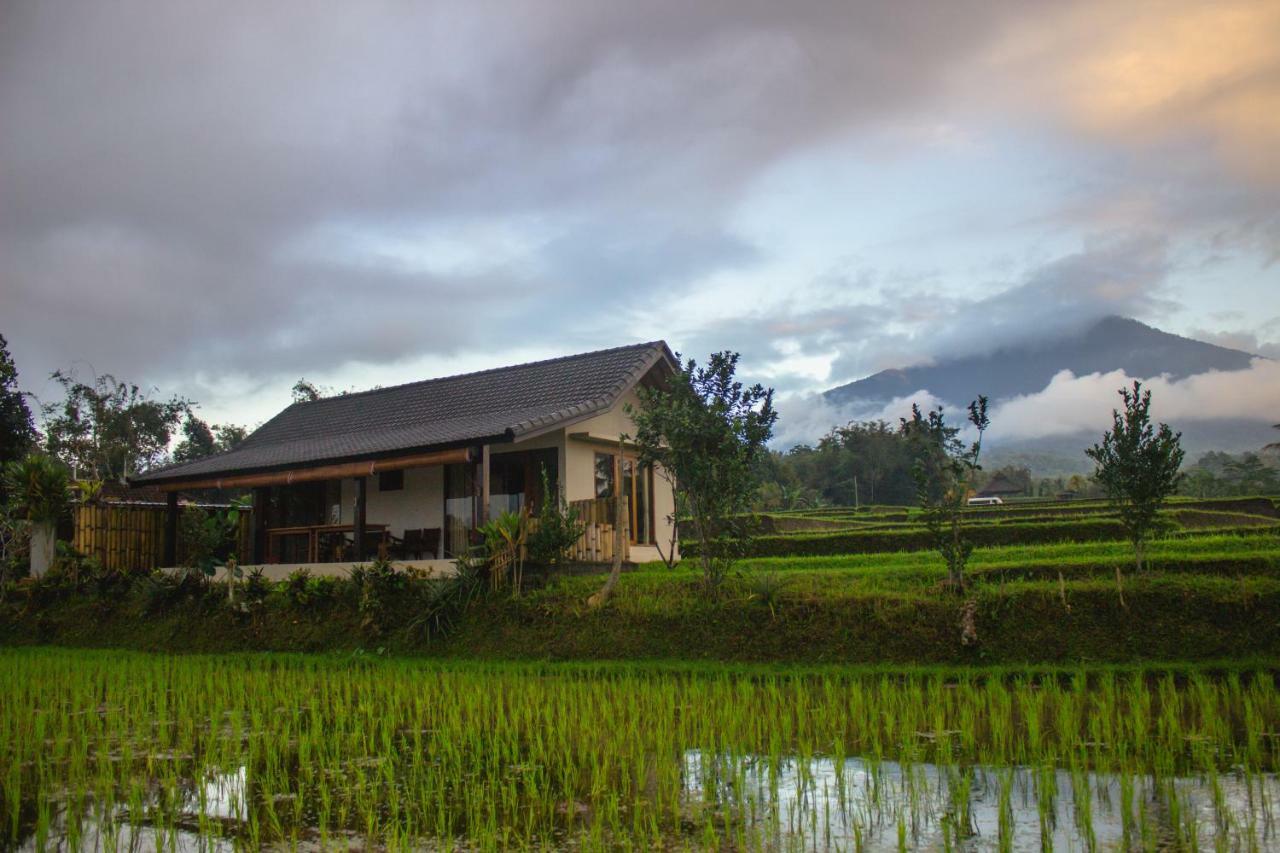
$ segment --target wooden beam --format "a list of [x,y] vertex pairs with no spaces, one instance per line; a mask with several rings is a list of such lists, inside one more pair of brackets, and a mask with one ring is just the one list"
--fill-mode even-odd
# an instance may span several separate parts
[[178,501],[178,492],[168,492],[165,521],[163,568],[172,568],[177,565]]
[[490,487],[490,446],[486,444],[481,447],[480,502],[480,509],[477,519],[477,527],[484,525],[489,519]]
[[267,538],[266,534],[270,487],[261,486],[253,488],[252,531],[252,551],[251,558],[254,565],[261,565],[267,562]]
[[362,476],[356,478],[356,489],[353,536],[354,544],[354,557],[357,562],[365,560],[367,493],[367,477]]
[[278,485],[369,476],[385,471],[467,462],[471,459],[469,447],[449,450],[357,462],[344,463],[255,474],[228,475],[223,477],[196,479],[157,484],[156,488],[167,491],[212,488],[216,489]]

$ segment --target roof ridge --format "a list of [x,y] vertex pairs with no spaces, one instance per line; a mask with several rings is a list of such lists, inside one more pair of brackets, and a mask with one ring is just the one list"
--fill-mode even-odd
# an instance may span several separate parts
[[308,401],[300,401],[292,403],[279,414],[299,406],[305,406],[379,393],[438,382],[460,379],[513,370],[520,368],[546,365],[594,356],[603,355],[630,349],[647,349],[666,346],[665,341],[660,339],[651,341],[620,346],[495,367],[486,369],[423,379],[399,384],[343,393]]

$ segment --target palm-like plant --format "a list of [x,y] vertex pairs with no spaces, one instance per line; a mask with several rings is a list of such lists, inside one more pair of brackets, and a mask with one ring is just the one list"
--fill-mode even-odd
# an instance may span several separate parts
[[505,512],[480,527],[479,532],[483,537],[489,553],[492,584],[496,590],[501,585],[508,571],[511,573],[514,593],[519,596],[521,586],[524,550],[528,534],[529,511],[527,505],[517,513]]
[[65,469],[51,457],[36,453],[14,462],[10,462],[5,468],[5,485],[12,504],[18,515],[35,524],[56,524],[68,506],[68,478]]
[[36,453],[5,466],[4,475],[6,491],[15,514],[30,523],[32,530],[31,569],[33,575],[42,574],[52,558],[54,547],[55,525],[68,508],[68,477],[64,468],[50,456]]

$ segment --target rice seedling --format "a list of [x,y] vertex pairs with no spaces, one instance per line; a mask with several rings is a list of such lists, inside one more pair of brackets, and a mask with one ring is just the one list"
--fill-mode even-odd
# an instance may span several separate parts
[[775,669],[476,663],[277,656],[186,657],[35,649],[0,651],[0,677],[8,687],[0,712],[0,847],[85,849],[127,847],[259,849],[517,849],[876,848],[1108,849],[1128,846],[1249,849],[1276,845],[1280,695],[1270,670],[1124,669],[881,672],[837,669],[788,672]]

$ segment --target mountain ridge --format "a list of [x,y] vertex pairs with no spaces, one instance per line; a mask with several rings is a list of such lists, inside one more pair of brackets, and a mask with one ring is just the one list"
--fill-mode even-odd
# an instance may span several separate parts
[[1144,378],[1167,374],[1176,380],[1213,370],[1230,371],[1247,369],[1256,355],[1165,332],[1133,319],[1112,315],[1098,320],[1081,333],[997,348],[989,353],[959,357],[934,364],[884,370],[867,377],[829,389],[822,396],[836,405],[866,404],[870,409],[923,390],[948,403],[961,406],[983,393],[994,402],[1043,390],[1055,374],[1067,369],[1077,376],[1123,370],[1129,376]]

